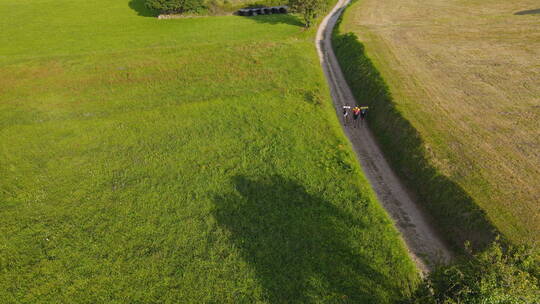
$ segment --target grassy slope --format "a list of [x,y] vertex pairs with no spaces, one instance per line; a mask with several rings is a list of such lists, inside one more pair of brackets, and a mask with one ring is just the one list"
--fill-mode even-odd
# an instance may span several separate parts
[[264,16],[255,19],[228,17],[160,21],[133,10],[123,1],[0,1],[0,238],[0,303],[71,302],[229,302],[240,303],[298,301],[385,303],[397,299],[416,279],[415,271],[393,226],[380,207],[355,162],[335,118],[312,41],[313,32],[302,32],[295,18],[288,16]]
[[514,1],[463,1],[459,0],[445,1],[401,0],[383,2],[371,0],[362,0],[349,10],[342,27],[344,32],[355,32],[365,44],[367,53],[388,83],[398,111],[418,132],[422,141],[422,150],[429,163],[443,176],[463,189],[468,196],[485,211],[490,222],[512,241],[539,241],[540,231],[540,213],[538,207],[540,196],[540,128],[539,87],[540,76],[538,66],[540,39],[537,29],[539,15],[513,15],[518,11],[536,8],[535,1],[526,0]]

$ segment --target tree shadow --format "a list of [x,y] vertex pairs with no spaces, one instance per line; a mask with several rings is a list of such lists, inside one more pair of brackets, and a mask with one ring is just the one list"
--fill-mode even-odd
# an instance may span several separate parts
[[149,9],[145,6],[145,0],[131,0],[128,4],[129,7],[135,11],[136,11],[139,16],[148,17],[157,17],[158,14]]
[[278,24],[286,24],[294,26],[303,27],[304,27],[304,25],[298,17],[294,15],[288,14],[274,14],[270,15],[247,16],[243,16],[244,18],[248,18],[253,21],[258,23],[273,24],[273,25]]
[[366,227],[362,221],[343,211],[321,198],[308,193],[303,187],[294,181],[278,176],[273,176],[255,180],[242,176],[236,176],[232,180],[236,191],[230,194],[216,196],[214,215],[219,225],[228,233],[231,240],[240,251],[243,259],[254,268],[258,281],[264,289],[266,299],[271,303],[298,303],[322,301],[333,302],[380,303],[388,302],[388,294],[399,297],[403,291],[389,283],[396,280],[388,278],[369,265],[369,260],[351,246],[351,227]]
[[514,13],[514,15],[527,15],[540,14],[540,9],[535,9],[531,10],[527,10],[521,11]]

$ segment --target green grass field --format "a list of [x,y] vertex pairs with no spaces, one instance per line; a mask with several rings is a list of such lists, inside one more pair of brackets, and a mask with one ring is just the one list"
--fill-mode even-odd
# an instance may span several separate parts
[[294,16],[228,17],[158,20],[149,16],[139,1],[0,0],[0,227],[0,303],[232,303],[337,302],[390,303],[407,293],[417,280],[416,271],[398,235],[366,182],[338,125],[313,44],[314,31],[304,31]]
[[[426,207],[435,216],[437,225],[457,244],[471,238],[480,243],[493,237],[489,230],[494,229],[511,242],[538,244],[540,237],[540,132],[540,42],[538,0],[505,0],[359,0],[346,11],[340,30],[342,34],[355,33],[366,48],[361,48],[360,73],[350,73],[349,81],[357,88],[356,92],[362,102],[372,105],[371,122],[380,141],[402,177],[414,188]],[[375,71],[364,64],[370,60],[388,87],[380,87],[381,79],[374,80]],[[349,71],[354,64],[342,58]],[[343,57],[352,57],[345,48]],[[377,84],[370,88],[369,81]]]

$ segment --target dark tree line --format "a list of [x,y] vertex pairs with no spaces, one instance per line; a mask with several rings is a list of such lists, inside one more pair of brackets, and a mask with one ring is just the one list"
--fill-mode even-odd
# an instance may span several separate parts
[[200,10],[204,8],[205,6],[204,0],[145,0],[146,7],[154,11],[165,14],[171,14],[176,13],[180,14],[188,12],[195,12]]
[[[198,12],[207,8],[207,1],[203,0],[145,0],[146,7],[153,11],[154,11],[164,14],[177,14]],[[327,0],[289,0],[288,4],[294,12],[299,14],[306,27],[311,27],[315,21],[325,9],[327,6]]]

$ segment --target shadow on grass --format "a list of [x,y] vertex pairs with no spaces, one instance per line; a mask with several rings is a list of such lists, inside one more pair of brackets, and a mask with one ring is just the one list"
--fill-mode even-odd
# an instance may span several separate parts
[[445,239],[455,248],[463,248],[465,242],[470,241],[474,249],[483,249],[493,241],[498,233],[496,229],[488,220],[485,213],[465,191],[457,184],[442,174],[428,162],[429,157],[422,139],[417,131],[411,124],[398,110],[387,85],[375,66],[366,54],[364,46],[353,33],[340,34],[339,29],[340,20],[334,31],[333,38],[333,47],[345,77],[350,86],[357,101],[369,105],[371,118],[368,122],[377,140],[393,168],[415,194],[418,201],[431,217],[433,224]]
[[214,215],[219,225],[230,233],[231,240],[240,251],[244,260],[252,266],[256,273],[258,281],[265,290],[265,295],[270,303],[304,303],[324,299],[328,302],[382,303],[389,294],[397,294],[401,292],[388,283],[396,280],[384,276],[370,266],[370,261],[351,248],[351,227],[364,227],[360,220],[340,210],[330,203],[319,197],[310,194],[298,183],[280,176],[273,176],[255,180],[242,176],[236,176],[232,181],[236,191],[230,194],[215,197],[215,208]]
[[136,11],[139,16],[148,17],[156,17],[159,15],[158,14],[152,11],[145,6],[145,0],[131,0],[128,4],[129,7],[135,11]]
[[534,9],[532,10],[526,10],[517,12],[513,15],[527,15],[540,14],[540,9]]
[[271,15],[248,16],[244,16],[244,18],[248,18],[253,21],[258,23],[273,24],[273,25],[278,24],[286,24],[294,26],[304,27],[304,25],[298,17],[294,15],[288,14],[273,14]]

